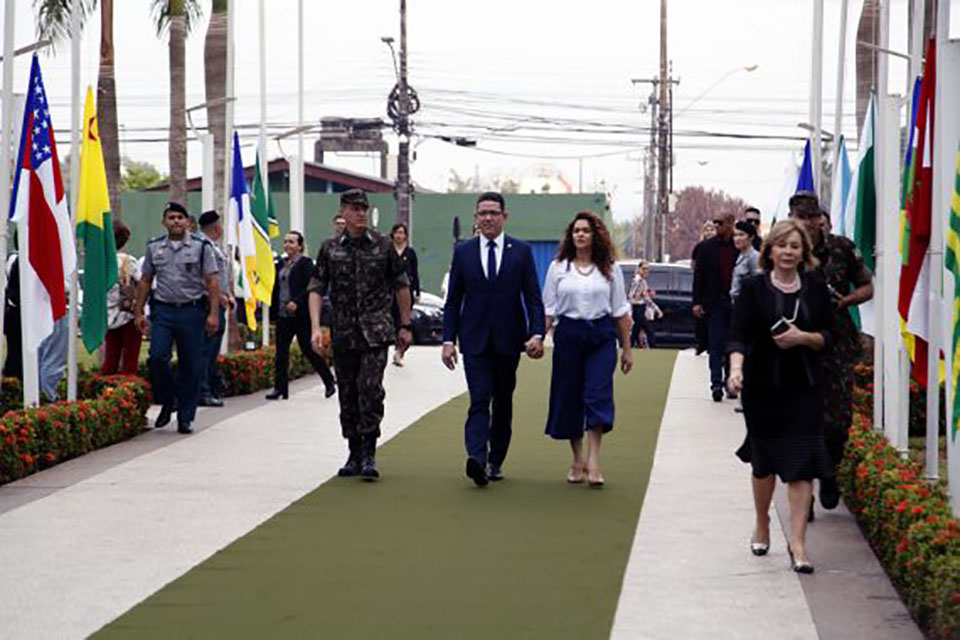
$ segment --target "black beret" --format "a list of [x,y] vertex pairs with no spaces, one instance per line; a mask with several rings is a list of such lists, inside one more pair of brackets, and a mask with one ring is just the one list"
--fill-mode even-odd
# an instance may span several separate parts
[[171,201],[166,204],[164,211],[164,214],[171,211],[178,212],[184,215],[184,216],[188,216],[189,214],[186,208],[181,204],[175,201]]
[[359,204],[369,208],[369,203],[366,192],[360,189],[351,189],[341,193],[340,200],[340,205]]
[[209,210],[200,215],[198,222],[201,226],[205,227],[213,224],[217,222],[220,218],[220,216],[216,210]]

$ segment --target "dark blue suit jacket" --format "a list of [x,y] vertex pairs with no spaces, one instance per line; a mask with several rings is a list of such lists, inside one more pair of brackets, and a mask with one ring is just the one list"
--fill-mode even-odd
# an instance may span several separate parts
[[449,276],[448,289],[444,312],[444,341],[458,343],[461,353],[476,355],[484,351],[491,340],[497,352],[507,354],[523,351],[523,344],[533,335],[544,336],[545,322],[541,291],[531,248],[528,244],[505,235],[502,261],[496,279],[491,283],[483,272],[480,255],[482,237],[476,237],[460,244],[455,248]]

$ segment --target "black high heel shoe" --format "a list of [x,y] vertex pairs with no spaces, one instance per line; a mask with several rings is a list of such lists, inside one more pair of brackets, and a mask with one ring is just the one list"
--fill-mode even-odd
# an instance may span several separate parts
[[281,399],[288,400],[288,392],[282,392],[275,390],[265,396],[266,400],[274,400]]
[[788,544],[787,548],[792,569],[795,573],[808,575],[814,573],[814,567],[808,560],[796,560],[789,544]]

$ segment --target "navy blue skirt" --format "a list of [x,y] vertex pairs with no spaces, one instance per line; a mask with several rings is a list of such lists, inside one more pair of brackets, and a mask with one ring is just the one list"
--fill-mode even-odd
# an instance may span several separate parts
[[582,438],[585,430],[599,428],[605,433],[612,430],[614,421],[613,380],[617,357],[616,328],[613,320],[609,315],[590,321],[574,319],[561,316],[557,321],[554,332],[553,366],[551,382],[549,412],[545,432],[553,438],[570,440]]

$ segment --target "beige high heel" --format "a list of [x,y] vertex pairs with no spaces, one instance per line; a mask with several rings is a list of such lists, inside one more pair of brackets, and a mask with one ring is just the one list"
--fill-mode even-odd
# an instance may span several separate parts
[[584,481],[586,473],[583,465],[577,465],[575,464],[571,466],[566,478],[567,482],[573,484],[579,484]]

